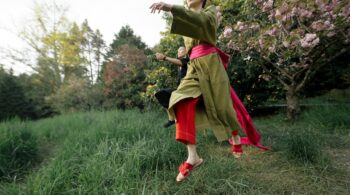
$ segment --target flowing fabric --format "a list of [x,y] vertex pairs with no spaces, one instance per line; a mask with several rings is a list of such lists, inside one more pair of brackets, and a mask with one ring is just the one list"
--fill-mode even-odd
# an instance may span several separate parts
[[[243,104],[231,86],[230,87],[230,93],[234,110],[236,111],[237,119],[240,126],[246,135],[247,137],[241,137],[241,143],[247,145],[255,145],[255,146],[265,150],[272,150],[260,144],[261,136],[255,127],[249,114],[245,108]],[[190,56],[190,60],[207,55],[211,53],[218,53],[223,64],[227,71],[229,59],[229,55],[228,55],[218,48],[208,44],[200,44],[191,49]],[[232,140],[229,139],[230,144],[233,144]]]

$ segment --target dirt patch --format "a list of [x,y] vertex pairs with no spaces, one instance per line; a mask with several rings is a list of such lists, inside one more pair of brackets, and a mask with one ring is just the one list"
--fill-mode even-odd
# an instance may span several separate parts
[[349,174],[350,172],[350,149],[333,149],[328,151],[329,155],[330,154],[332,162],[335,168],[347,171]]

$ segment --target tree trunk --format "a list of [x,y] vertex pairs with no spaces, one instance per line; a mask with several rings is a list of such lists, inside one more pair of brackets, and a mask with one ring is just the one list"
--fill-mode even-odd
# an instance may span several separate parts
[[299,98],[299,94],[294,86],[289,86],[287,90],[286,96],[287,104],[287,118],[290,120],[295,120],[297,115],[300,111]]

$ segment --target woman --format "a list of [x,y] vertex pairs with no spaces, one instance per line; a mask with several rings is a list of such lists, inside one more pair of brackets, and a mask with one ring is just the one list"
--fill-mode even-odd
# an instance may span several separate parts
[[[178,66],[177,87],[180,83],[183,77],[185,77],[187,70],[187,65],[189,61],[189,58],[186,51],[185,47],[179,47],[178,52],[177,58],[173,58],[169,57],[162,53],[156,53],[156,59],[162,61],[166,61]],[[167,110],[169,106],[169,102],[171,95],[172,91],[174,91],[174,89],[162,89],[155,93],[155,96],[160,104],[165,108],[166,108],[168,115],[168,121],[163,126],[166,128],[170,127],[171,125],[175,124],[175,118],[173,118],[173,116],[169,114],[168,110]]]
[[179,168],[179,173],[176,179],[178,181],[183,181],[189,174],[192,169],[202,164],[203,160],[199,156],[196,150],[196,130],[212,129],[218,141],[223,141],[228,139],[231,134],[233,140],[232,151],[233,155],[238,158],[243,153],[238,132],[239,127],[235,111],[231,100],[232,90],[230,89],[229,80],[225,68],[227,66],[228,56],[215,47],[216,41],[217,11],[215,7],[211,6],[205,9],[206,0],[187,0],[187,5],[189,9],[179,6],[167,4],[162,2],[153,4],[150,8],[152,13],[163,10],[172,13],[173,19],[171,29],[171,33],[183,35],[186,49],[190,56],[190,61],[186,75],[183,79],[177,90],[172,93],[168,110],[174,116],[176,116],[176,140],[186,144],[188,152],[188,158]]

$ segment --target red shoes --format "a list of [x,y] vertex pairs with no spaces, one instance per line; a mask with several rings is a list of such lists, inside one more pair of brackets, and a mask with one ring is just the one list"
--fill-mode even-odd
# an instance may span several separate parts
[[185,162],[179,166],[179,173],[177,177],[176,176],[176,181],[179,182],[180,182],[186,179],[187,177],[193,169],[199,166],[203,163],[203,159],[199,159],[197,163],[193,164],[193,165],[187,162]]
[[238,144],[236,145],[232,144],[232,153],[235,158],[240,158],[242,156],[243,152],[242,148],[242,144]]
[[[233,139],[229,139],[229,141],[232,146],[232,153],[235,158],[239,158],[241,157],[243,153],[242,144],[235,144],[234,140]],[[232,135],[233,137],[238,135],[238,130],[234,131],[233,130]]]

